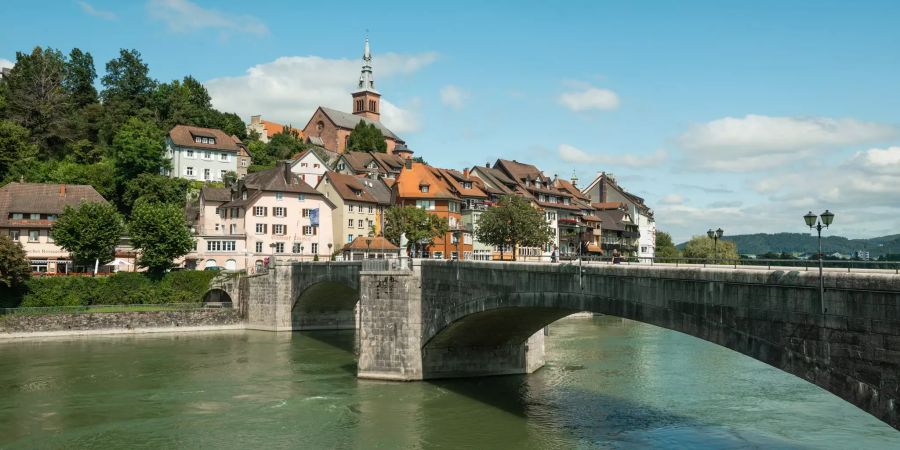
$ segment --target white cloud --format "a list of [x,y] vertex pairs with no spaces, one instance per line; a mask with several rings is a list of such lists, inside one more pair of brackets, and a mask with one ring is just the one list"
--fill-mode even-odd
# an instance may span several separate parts
[[[875,148],[856,153],[852,159],[846,165],[852,168],[856,168],[861,171],[877,174],[889,174],[900,175],[900,146],[895,146],[884,149]],[[900,180],[898,180],[898,188],[900,188]]]
[[217,29],[227,32],[249,33],[259,35],[269,34],[268,27],[259,18],[248,15],[235,15],[213,9],[205,8],[187,0],[151,0],[146,4],[151,16],[166,23],[170,30],[174,32],[185,33],[205,29]]
[[558,148],[559,155],[562,160],[566,162],[582,164],[596,164],[631,167],[647,167],[660,165],[668,159],[668,155],[666,151],[661,149],[650,155],[620,154],[611,155],[609,154],[592,154],[570,145],[566,144],[561,144]]
[[[350,93],[355,87],[361,64],[359,60],[339,59],[329,59],[316,56],[290,56],[248,68],[245,75],[212,79],[205,83],[216,108],[237,113],[246,120],[252,115],[261,114],[268,119],[302,128],[318,106],[324,106],[346,111],[350,109],[351,103]],[[376,80],[411,74],[434,62],[438,56],[434,53],[407,55],[388,53],[376,57],[373,63]],[[418,102],[414,100],[409,104],[402,107],[382,98],[381,102],[382,120],[391,130],[399,134],[418,130],[421,124],[417,116]]]
[[11,68],[14,66],[14,62],[7,59],[1,58],[0,59],[0,68]]
[[441,88],[440,93],[441,102],[445,105],[454,109],[461,109],[469,99],[470,95],[469,93],[454,85],[448,85]]
[[681,195],[677,194],[669,194],[660,199],[660,204],[665,205],[679,205],[685,203],[685,197]]
[[79,1],[77,2],[83,11],[89,15],[100,18],[106,20],[117,20],[117,16],[114,12],[105,10],[99,10],[89,3],[84,1]]
[[610,90],[588,86],[583,86],[582,90],[562,93],[558,99],[559,103],[571,110],[577,112],[592,110],[614,110],[618,108],[620,103],[618,95],[614,92]]
[[743,172],[781,167],[821,154],[822,150],[885,140],[899,134],[896,126],[885,124],[859,121],[854,119],[778,117],[758,115],[748,115],[742,118],[727,117],[702,124],[696,124],[678,138],[678,143],[684,151],[690,165],[696,168]]

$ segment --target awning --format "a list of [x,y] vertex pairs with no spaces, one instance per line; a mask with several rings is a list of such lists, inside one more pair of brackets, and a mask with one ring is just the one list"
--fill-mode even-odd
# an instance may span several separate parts
[[599,245],[595,244],[588,244],[587,247],[587,251],[590,253],[594,253],[603,254],[603,251]]

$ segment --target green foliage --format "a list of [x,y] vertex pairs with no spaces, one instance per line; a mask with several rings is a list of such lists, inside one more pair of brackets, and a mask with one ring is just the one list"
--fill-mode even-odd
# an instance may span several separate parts
[[382,133],[374,124],[366,124],[365,121],[361,120],[350,133],[347,145],[347,151],[375,151],[383,153],[387,152],[387,146]]
[[124,186],[124,191],[121,198],[121,209],[130,213],[140,199],[150,203],[159,203],[170,204],[183,207],[186,202],[190,181],[178,178],[172,178],[157,174],[149,173],[143,173],[134,178],[127,181]]
[[547,223],[542,212],[532,207],[530,203],[523,198],[518,196],[509,195],[501,198],[496,206],[487,210],[480,215],[475,231],[476,237],[479,241],[489,245],[498,246],[502,249],[506,246],[510,246],[514,248],[518,246],[537,247],[545,245],[553,238],[554,232]]
[[721,238],[716,245],[715,241],[707,236],[694,236],[691,240],[686,243],[683,250],[683,256],[686,258],[701,258],[710,261],[731,261],[739,259],[736,246],[733,242],[721,240]]
[[168,273],[160,280],[156,280],[145,273],[121,272],[105,277],[66,276],[33,278],[27,284],[27,291],[20,306],[25,307],[73,306],[96,305],[185,303],[200,302],[216,273],[201,271],[181,271]]
[[115,198],[116,194],[116,186],[114,176],[114,167],[112,161],[108,160],[104,160],[93,164],[80,164],[75,162],[65,161],[55,165],[49,173],[49,181],[60,183],[90,185],[94,187],[104,198],[109,199]]
[[130,118],[116,134],[112,144],[112,152],[115,163],[116,176],[123,186],[125,181],[133,179],[142,174],[158,174],[165,168],[169,168],[169,161],[164,157],[163,132],[153,124],[136,118]]
[[19,306],[24,307],[78,306],[91,304],[96,297],[101,280],[97,278],[78,276],[67,276],[63,277],[42,277],[34,278],[27,283],[27,291],[22,302]]
[[7,87],[7,117],[30,131],[30,140],[38,146],[41,156],[46,158],[58,156],[61,152],[67,133],[67,115],[71,105],[68,91],[64,88],[63,83],[66,73],[65,60],[62,54],[57,50],[49,48],[43,49],[37,47],[30,53],[16,52],[16,63],[5,80]]
[[[655,256],[657,259],[662,258],[676,258],[680,257],[680,253],[674,244],[670,234],[662,231],[656,231],[656,237]],[[666,262],[666,260],[662,260],[661,262]]]
[[0,120],[0,180],[7,179],[7,175],[14,164],[33,160],[37,153],[37,147],[31,143],[28,129],[8,120]]
[[0,286],[11,289],[15,289],[24,284],[31,277],[31,268],[25,252],[22,246],[19,242],[14,242],[6,236],[0,236]]
[[[760,255],[770,252],[804,253],[809,254],[818,253],[818,243],[817,236],[813,233],[759,233],[755,234],[726,236],[722,239],[734,242],[741,254],[749,254]],[[827,235],[828,231],[823,231],[822,243],[824,251],[828,253],[839,252],[845,254],[850,254],[858,250],[868,250],[873,258],[882,255],[892,253],[900,253],[900,234],[864,239],[849,239],[841,236]]]
[[76,262],[88,265],[98,259],[102,265],[114,259],[114,250],[124,230],[122,219],[114,207],[105,203],[83,203],[76,207],[67,206],[53,226],[52,235],[57,244],[72,254]]
[[80,108],[98,101],[98,95],[94,85],[94,81],[97,77],[93,59],[90,53],[84,52],[77,48],[75,48],[70,52],[68,61],[65,64],[65,74],[64,85],[71,99],[72,105],[76,108]]
[[307,145],[302,142],[288,127],[284,129],[288,132],[277,133],[273,135],[268,144],[267,152],[273,162],[280,160],[286,160],[290,159],[296,154],[306,149]]
[[419,244],[426,245],[430,244],[435,238],[444,236],[449,230],[447,219],[430,213],[422,209],[411,206],[396,206],[388,209],[385,213],[385,222],[384,237],[396,245],[400,244],[401,234],[405,234],[410,246]]
[[102,78],[103,89],[101,96],[105,103],[118,103],[127,105],[135,110],[149,105],[152,94],[158,82],[149,77],[149,66],[142,61],[140,51],[120,49],[119,57],[111,60],[106,64],[106,73]]
[[183,214],[183,207],[171,204],[151,203],[144,201],[139,201],[134,207],[128,227],[129,234],[134,248],[141,250],[137,265],[147,268],[152,275],[158,276],[171,267],[172,261],[188,253],[193,247],[193,241],[186,221]]

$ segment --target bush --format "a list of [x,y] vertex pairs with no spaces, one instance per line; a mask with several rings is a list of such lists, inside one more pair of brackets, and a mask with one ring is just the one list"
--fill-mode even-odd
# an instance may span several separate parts
[[169,301],[169,303],[182,302],[197,302],[202,301],[202,296],[207,292],[210,282],[218,273],[211,271],[176,271],[167,273],[160,283],[161,287],[166,288],[171,291],[171,295],[181,299],[192,298],[194,300]]
[[96,297],[99,286],[105,279],[77,276],[68,276],[66,277],[44,277],[32,278],[27,284],[27,291],[20,306],[27,307],[72,306],[79,306],[91,304],[92,299]]

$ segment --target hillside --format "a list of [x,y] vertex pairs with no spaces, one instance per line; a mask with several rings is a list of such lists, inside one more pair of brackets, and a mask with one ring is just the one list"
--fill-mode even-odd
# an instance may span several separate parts
[[[813,253],[817,251],[817,237],[811,234],[799,233],[777,233],[773,234],[759,233],[754,234],[726,236],[721,239],[734,242],[740,254],[763,254],[769,252],[786,252]],[[900,254],[900,234],[865,239],[850,239],[838,236],[831,236],[823,237],[823,249],[826,253],[839,252],[845,254],[849,254],[858,250],[869,251],[872,258],[886,254]],[[676,246],[681,250],[685,243]]]

